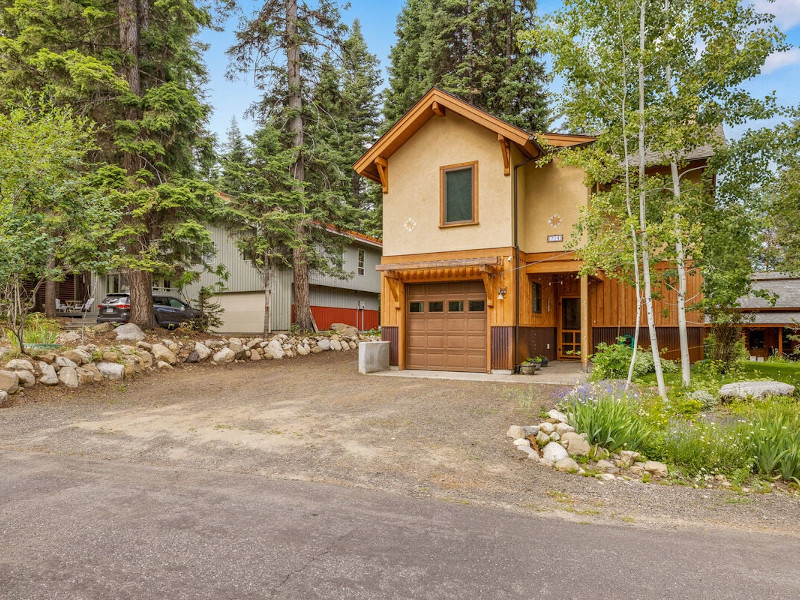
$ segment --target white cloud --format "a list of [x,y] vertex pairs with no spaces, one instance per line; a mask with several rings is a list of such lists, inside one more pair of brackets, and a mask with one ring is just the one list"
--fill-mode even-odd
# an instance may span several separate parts
[[792,48],[786,52],[771,54],[766,60],[762,72],[764,74],[769,74],[782,68],[795,64],[800,63],[800,48]]
[[776,0],[772,3],[767,0],[756,0],[754,4],[756,9],[762,12],[772,13],[775,17],[775,24],[784,31],[787,31],[800,23],[800,0]]

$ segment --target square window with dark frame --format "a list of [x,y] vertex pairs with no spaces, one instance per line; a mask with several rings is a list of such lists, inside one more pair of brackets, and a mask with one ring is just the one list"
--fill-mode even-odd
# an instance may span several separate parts
[[358,249],[358,254],[357,275],[361,276],[365,275],[365,249]]
[[422,313],[424,310],[424,302],[418,301],[413,301],[409,303],[409,313]]
[[478,220],[477,209],[477,183],[478,179],[477,170],[478,166],[476,162],[441,167],[440,197],[440,226],[445,226],[477,224]]
[[428,304],[428,312],[431,313],[444,312],[444,305],[443,301],[430,301]]
[[542,314],[542,284],[532,280],[531,285],[532,313],[537,314]]
[[485,301],[481,300],[469,300],[469,312],[481,312],[485,311]]

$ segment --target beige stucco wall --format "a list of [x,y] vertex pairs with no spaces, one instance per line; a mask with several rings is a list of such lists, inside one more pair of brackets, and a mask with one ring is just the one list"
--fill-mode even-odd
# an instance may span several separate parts
[[[575,225],[578,221],[580,207],[585,206],[590,193],[584,184],[583,170],[569,166],[559,166],[557,158],[551,163],[539,168],[532,164],[520,168],[525,171],[524,184],[520,181],[519,191],[520,199],[520,247],[523,252],[558,252],[565,250],[565,243],[571,239]],[[563,235],[563,242],[547,242],[548,235]],[[553,227],[548,221],[556,215],[561,219],[558,227]]]
[[[496,134],[455,114],[448,114],[445,118],[434,117],[397,151],[388,160],[389,192],[384,196],[383,219],[383,256],[453,251],[480,248],[492,248],[511,245],[512,177],[504,175],[501,151]],[[479,224],[444,228],[440,228],[440,167],[478,160],[478,210]]]

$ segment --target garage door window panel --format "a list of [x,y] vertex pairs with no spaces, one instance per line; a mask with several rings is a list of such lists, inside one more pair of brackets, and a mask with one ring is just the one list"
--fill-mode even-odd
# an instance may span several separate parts
[[464,163],[442,167],[440,171],[440,227],[445,227],[465,225],[473,225],[478,223],[478,163],[474,162]]
[[441,301],[433,301],[428,303],[428,312],[433,313],[440,313],[444,311],[444,303]]
[[464,312],[464,301],[449,301],[448,306],[448,312]]

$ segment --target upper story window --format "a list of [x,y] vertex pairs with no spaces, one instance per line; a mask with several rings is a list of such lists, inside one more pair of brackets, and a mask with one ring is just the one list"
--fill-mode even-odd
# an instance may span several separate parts
[[440,227],[476,224],[478,223],[478,161],[471,162],[447,166],[440,168]]
[[359,249],[358,252],[357,275],[361,276],[365,275],[365,249]]
[[542,284],[534,281],[531,284],[532,310],[532,313],[537,314],[542,314]]

